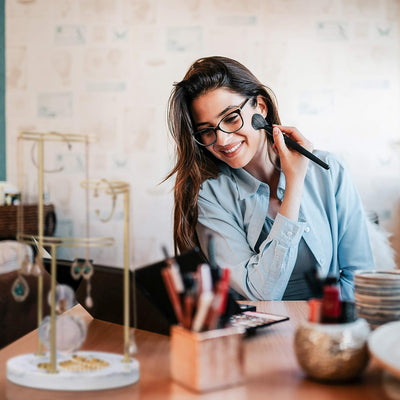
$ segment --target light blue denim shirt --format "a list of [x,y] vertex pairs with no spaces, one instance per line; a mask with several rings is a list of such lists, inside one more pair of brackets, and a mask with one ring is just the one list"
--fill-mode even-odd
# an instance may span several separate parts
[[[296,262],[299,243],[302,237],[316,259],[319,276],[336,275],[338,280],[342,299],[354,299],[354,271],[358,269],[373,269],[374,267],[364,213],[358,192],[342,162],[333,154],[316,150],[315,154],[330,165],[330,169],[326,170],[312,162],[309,163],[304,185],[298,221],[292,221],[278,213],[269,233],[260,244],[260,237],[267,213],[270,189],[268,185],[258,180],[243,169],[233,169],[221,163],[219,177],[204,181],[199,192],[198,209],[198,222],[196,229],[202,250],[207,254],[207,242],[209,233],[215,237],[217,264],[231,269],[231,287],[249,300],[281,300]],[[285,191],[285,176],[281,173],[277,191],[278,198],[282,201]]]

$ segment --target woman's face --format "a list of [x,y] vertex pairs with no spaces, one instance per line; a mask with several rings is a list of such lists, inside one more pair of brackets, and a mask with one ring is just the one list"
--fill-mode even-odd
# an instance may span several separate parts
[[[265,162],[266,148],[267,144],[266,135],[254,129],[251,123],[252,116],[256,113],[260,113],[265,116],[267,111],[262,99],[255,108],[251,104],[251,99],[246,103],[241,111],[241,115],[243,119],[243,126],[237,132],[231,133],[226,133],[218,129],[216,142],[205,148],[209,151],[216,157],[233,168],[242,168],[258,162]],[[238,109],[244,102],[246,98],[239,94],[228,90],[224,88],[218,88],[205,93],[193,100],[191,108],[196,130],[217,126],[221,119],[231,112]]]

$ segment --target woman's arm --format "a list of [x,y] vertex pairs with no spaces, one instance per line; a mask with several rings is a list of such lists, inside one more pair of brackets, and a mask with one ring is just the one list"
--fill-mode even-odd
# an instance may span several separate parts
[[[266,213],[261,216],[260,211],[265,209],[260,205],[253,210],[252,221],[240,221],[235,214],[227,211],[225,207],[201,196],[199,202],[199,218],[197,226],[197,234],[203,251],[207,254],[207,242],[210,233],[215,238],[217,259],[221,267],[229,267],[231,271],[231,286],[239,293],[252,300],[280,300],[284,293],[295,263],[297,256],[298,245],[305,227],[305,223],[292,221],[278,213],[268,237],[260,244],[257,250],[249,242],[249,236],[255,228],[253,220],[258,220],[262,218],[261,223],[265,220]],[[264,201],[264,197],[260,193],[256,193],[252,199],[255,203]]]
[[283,137],[282,132],[289,137],[312,153],[313,147],[312,143],[305,138],[296,128],[278,125],[275,125],[273,130],[274,140],[274,149],[279,155],[281,167],[286,179],[286,185],[285,196],[282,202],[279,213],[284,216],[294,221],[298,221],[298,217],[306,172],[310,160],[296,151],[287,147]]

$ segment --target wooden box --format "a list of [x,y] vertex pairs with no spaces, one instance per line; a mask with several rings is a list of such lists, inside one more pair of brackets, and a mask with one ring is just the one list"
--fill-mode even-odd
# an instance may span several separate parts
[[187,330],[179,326],[173,326],[171,329],[171,339],[170,368],[172,379],[177,382],[190,389],[197,391],[206,391],[235,385],[243,382],[243,337],[244,331],[239,328],[228,328],[208,331],[199,333]]

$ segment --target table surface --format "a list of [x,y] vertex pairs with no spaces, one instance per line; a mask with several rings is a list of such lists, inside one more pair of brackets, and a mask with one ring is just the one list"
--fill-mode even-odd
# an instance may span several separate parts
[[[35,352],[37,348],[37,331],[33,331],[0,351],[0,399],[16,400],[93,399],[99,400],[104,399],[183,399],[201,398],[205,400],[222,399],[230,400],[257,399],[305,399],[309,400],[340,399],[400,399],[400,384],[393,388],[393,380],[382,371],[376,362],[372,360],[361,377],[355,381],[345,384],[329,384],[317,382],[307,378],[301,370],[296,360],[293,347],[294,332],[299,322],[305,320],[307,313],[307,302],[248,302],[256,305],[258,311],[290,316],[290,320],[264,328],[255,336],[244,341],[244,367],[246,379],[244,384],[221,390],[217,390],[200,395],[184,388],[170,379],[169,364],[169,337],[142,330],[136,330],[136,339],[138,347],[138,353],[136,357],[140,364],[140,380],[135,384],[122,388],[100,391],[66,392],[32,389],[14,384],[6,379],[6,363],[8,359],[17,355]],[[101,351],[119,353],[123,353],[123,326],[94,319],[80,306],[76,306],[71,312],[84,318],[88,325],[88,336],[81,350]]]

